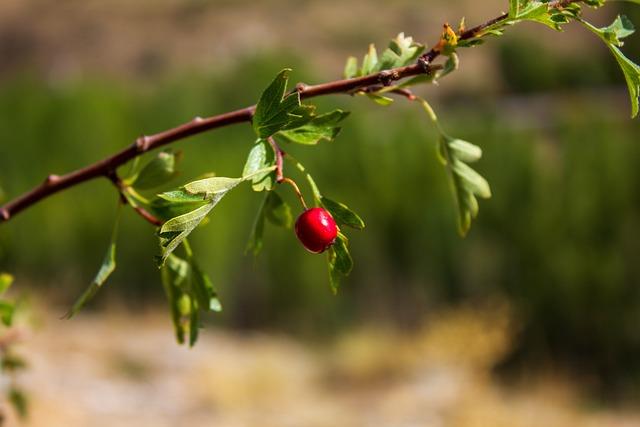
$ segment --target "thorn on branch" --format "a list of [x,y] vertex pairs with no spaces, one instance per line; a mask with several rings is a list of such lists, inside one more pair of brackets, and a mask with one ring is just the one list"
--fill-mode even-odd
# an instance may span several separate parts
[[389,86],[393,83],[391,82],[398,80],[400,77],[399,73],[395,70],[384,70],[379,73],[379,78],[378,76],[380,83],[384,86]]
[[0,211],[0,219],[1,217],[3,221],[7,221],[9,220],[11,216],[9,212],[6,208],[1,208]]
[[51,174],[47,176],[45,180],[45,185],[50,185],[55,183],[59,181],[60,180],[60,176],[53,174]]
[[202,122],[203,120],[203,118],[199,116],[197,116],[193,118],[192,121],[193,124],[198,124]]
[[423,56],[420,56],[417,61],[418,66],[420,67],[424,74],[429,74],[431,71],[430,62],[427,57]]
[[147,136],[144,135],[136,139],[135,145],[137,152],[146,152],[149,148],[150,140],[151,139]]

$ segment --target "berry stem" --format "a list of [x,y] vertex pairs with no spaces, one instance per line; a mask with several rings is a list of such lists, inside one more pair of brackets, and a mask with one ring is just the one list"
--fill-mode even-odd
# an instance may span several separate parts
[[298,186],[295,181],[287,177],[283,177],[281,181],[278,182],[282,183],[286,183],[292,186],[305,211],[309,209],[308,208],[303,196]]
[[282,150],[273,137],[269,137],[267,140],[271,146],[274,152],[276,165],[276,181],[279,183],[283,182],[284,178],[283,169],[283,159],[286,153]]

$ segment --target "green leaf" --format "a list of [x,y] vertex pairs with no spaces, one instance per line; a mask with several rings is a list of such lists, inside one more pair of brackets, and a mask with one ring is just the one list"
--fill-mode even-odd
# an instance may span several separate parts
[[367,75],[372,73],[377,70],[378,60],[377,51],[374,44],[370,44],[367,54],[363,57],[362,67],[360,71],[360,75]]
[[162,282],[170,307],[177,343],[182,344],[185,342],[186,326],[182,313],[181,302],[185,293],[182,288],[183,284],[188,278],[188,263],[174,255],[170,255],[162,268],[161,273]]
[[640,66],[636,64],[625,56],[620,50],[620,49],[610,44],[609,47],[621,68],[625,77],[631,102],[632,108],[631,118],[635,118],[639,114],[640,108],[639,100],[640,94]]
[[164,223],[160,231],[160,238],[162,250],[162,254],[159,261],[160,265],[164,264],[168,257],[184,240],[204,219],[226,193],[218,193],[218,197],[210,200],[209,203],[185,214],[172,218]]
[[448,170],[455,196],[458,209],[459,229],[461,235],[465,236],[471,226],[471,220],[478,215],[478,203],[476,197],[491,198],[490,186],[485,179],[467,164],[479,160],[483,154],[480,148],[468,142],[452,138],[441,132],[439,147],[439,157]]
[[394,101],[393,99],[385,96],[379,95],[375,93],[367,93],[366,95],[372,100],[379,105],[383,106],[387,106],[391,105]]
[[306,145],[314,145],[323,140],[332,141],[339,133],[341,128],[336,126],[350,114],[341,110],[334,110],[334,111],[317,116],[303,126],[293,129],[279,132],[278,135],[283,137],[290,142]]
[[193,347],[197,341],[199,333],[200,325],[200,319],[198,307],[198,304],[196,300],[192,298],[191,300],[191,307],[189,323],[189,346]]
[[336,294],[338,290],[341,278],[350,274],[353,267],[353,261],[348,249],[348,239],[343,235],[340,232],[334,243],[327,252],[327,256],[329,271],[330,285],[333,293]]
[[25,394],[19,389],[15,387],[10,387],[8,394],[8,399],[9,401],[16,411],[19,417],[24,419],[28,413],[28,400]]
[[171,218],[185,214],[208,203],[202,195],[197,195],[191,194],[183,190],[177,190],[173,191],[167,192],[158,195],[150,204],[149,207],[153,215],[165,221]]
[[509,3],[509,18],[512,19],[516,19],[519,14],[520,7],[521,7],[524,2],[521,0],[510,0]]
[[584,26],[597,35],[603,40],[614,56],[620,67],[624,75],[628,87],[628,91],[630,96],[632,109],[631,117],[634,118],[638,115],[640,108],[639,100],[640,94],[640,66],[635,63],[625,56],[619,48],[623,43],[621,40],[634,32],[633,26],[627,18],[622,16],[618,16],[612,25],[602,28],[596,28],[591,24],[583,20],[581,22]]
[[224,195],[244,180],[242,178],[212,177],[191,182],[185,185],[184,188],[188,193],[196,195],[202,194],[206,200],[210,200],[220,195]]
[[290,206],[275,192],[270,192],[267,197],[264,207],[264,216],[274,225],[286,228],[291,228],[293,221],[291,210]]
[[562,30],[562,25],[567,23],[572,19],[578,19],[581,9],[580,5],[576,3],[569,4],[562,7],[549,7],[549,1],[531,0],[510,0],[509,20],[500,24],[501,28],[519,21],[531,21],[540,23],[558,31]]
[[[266,172],[274,170],[275,166],[264,169],[260,169],[250,173],[240,178],[212,177],[199,180],[188,183],[184,187],[187,193],[194,195],[199,195],[207,201],[207,204],[198,207],[188,212],[170,219],[164,223],[160,230],[159,234],[162,251],[162,255],[158,258],[158,262],[161,267],[167,258],[184,240],[206,217],[209,213],[230,190],[234,188],[240,183],[244,181],[249,180]],[[183,198],[183,194],[174,192],[170,195],[179,199]],[[165,198],[168,198],[167,193],[165,193]]]
[[[265,139],[258,139],[258,140],[250,152],[244,167],[243,176],[254,174],[257,171],[275,165],[275,156],[273,150]],[[258,192],[272,189],[276,179],[274,171],[269,171],[262,174],[257,175],[252,178],[252,187],[254,191]]]
[[384,70],[408,65],[416,61],[425,49],[423,45],[414,41],[412,37],[405,37],[404,33],[400,33],[391,41],[386,49],[379,58],[374,44],[370,44],[367,54],[364,56],[361,68],[358,69],[358,62],[356,58],[352,56],[348,58],[345,67],[344,74],[345,78],[351,78],[363,76]]
[[182,345],[185,341],[187,330],[189,334],[189,345],[193,346],[197,340],[200,327],[200,311],[221,311],[221,306],[211,280],[198,265],[187,242],[185,240],[185,251],[189,259],[182,259],[174,254],[170,255],[162,269],[162,281],[171,309],[172,317],[177,341]]
[[353,78],[357,76],[358,74],[358,62],[356,57],[350,56],[347,60],[344,71],[344,77],[347,79]]
[[88,301],[92,299],[101,288],[116,268],[116,243],[121,209],[119,204],[118,211],[112,233],[110,242],[100,268],[89,287],[85,291],[76,301],[68,312],[64,317],[70,319],[79,312]]
[[365,228],[365,224],[359,215],[354,212],[343,203],[336,202],[323,196],[322,195],[320,202],[323,207],[327,209],[338,224],[361,230]]
[[179,174],[176,168],[180,158],[180,153],[172,150],[167,150],[159,153],[131,180],[130,185],[140,190],[146,190],[156,188],[169,182]]
[[624,44],[621,40],[631,35],[635,32],[635,28],[632,22],[624,15],[619,15],[613,23],[608,27],[604,28],[605,33],[610,40],[618,46],[622,46]]
[[405,37],[404,33],[399,33],[395,39],[392,39],[387,48],[382,54],[377,69],[379,71],[409,65],[416,61],[417,59],[423,52],[425,47],[421,44],[414,41],[412,37]]
[[0,295],[4,294],[9,288],[12,284],[14,280],[13,276],[7,273],[0,273]]
[[253,118],[253,127],[255,132],[259,138],[268,138],[280,130],[290,127],[297,127],[302,125],[312,117],[313,107],[301,105],[299,93],[296,91],[286,95],[286,90],[290,69],[283,69],[276,77],[273,81],[262,94],[255,111]]
[[0,300],[0,319],[4,325],[8,327],[12,325],[13,320],[13,316],[15,312],[15,304],[11,302],[4,300]]
[[219,312],[223,310],[212,282],[209,277],[200,267],[195,260],[191,257],[190,261],[192,277],[192,288],[198,302],[200,309],[207,311]]

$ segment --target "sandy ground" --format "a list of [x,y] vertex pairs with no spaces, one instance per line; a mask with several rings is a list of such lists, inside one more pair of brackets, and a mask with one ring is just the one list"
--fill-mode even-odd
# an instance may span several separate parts
[[[350,332],[330,344],[307,344],[283,336],[260,334],[242,335],[207,329],[194,349],[181,348],[173,342],[170,326],[164,314],[130,317],[123,315],[82,316],[72,321],[60,321],[54,314],[43,316],[43,322],[18,349],[29,360],[29,369],[18,379],[30,395],[31,411],[25,426],[69,427],[80,426],[158,427],[180,425],[237,427],[244,426],[284,427],[291,426],[370,426],[399,427],[428,426],[493,427],[546,426],[640,426],[640,413],[619,413],[586,407],[566,381],[544,379],[513,389],[498,385],[489,373],[491,367],[509,346],[512,326],[501,310],[489,314],[467,309],[440,315],[421,331],[402,337],[374,327]],[[14,414],[9,413],[5,425],[17,425]]]

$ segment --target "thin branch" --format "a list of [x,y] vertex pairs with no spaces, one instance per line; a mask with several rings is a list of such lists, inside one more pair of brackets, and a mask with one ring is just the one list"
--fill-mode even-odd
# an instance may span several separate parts
[[[87,181],[102,177],[108,178],[119,167],[145,153],[179,140],[218,128],[251,121],[255,110],[255,105],[207,118],[197,117],[185,124],[153,135],[139,137],[132,145],[113,155],[85,167],[61,176],[50,174],[44,182],[0,207],[0,223],[7,222],[20,212],[46,198],[61,191]],[[297,85],[296,89],[300,94],[301,99],[305,99],[332,94],[343,93],[349,94],[360,89],[378,85],[389,85],[393,82],[409,77],[432,72],[438,65],[430,65],[441,53],[441,44],[436,44],[433,48],[419,58],[415,64],[382,71],[366,76],[350,79],[339,80],[316,85]],[[460,41],[478,37],[486,28],[508,19],[508,14],[504,14],[478,26],[462,32],[459,36]],[[550,8],[560,8],[582,0],[557,0],[548,4]]]

